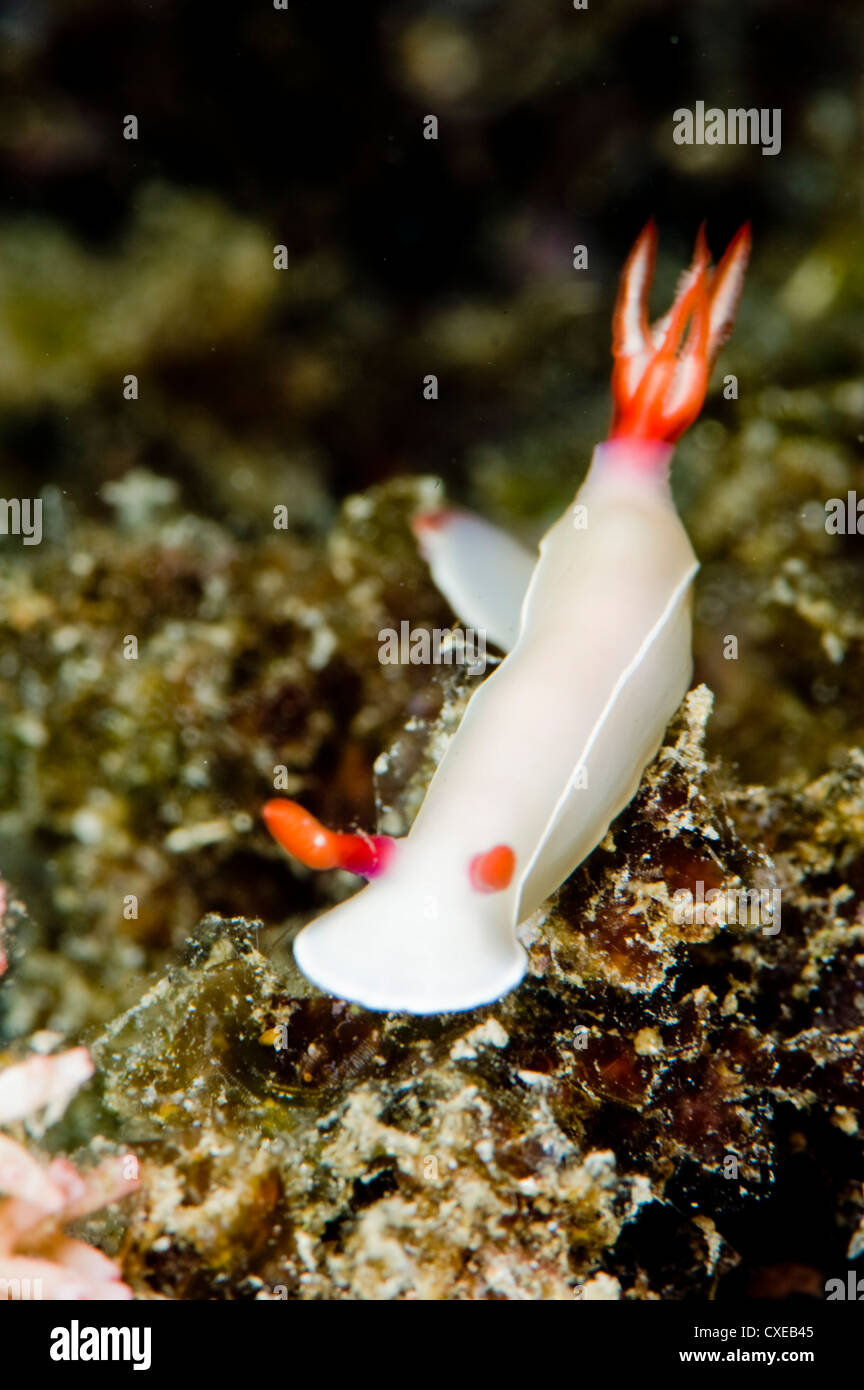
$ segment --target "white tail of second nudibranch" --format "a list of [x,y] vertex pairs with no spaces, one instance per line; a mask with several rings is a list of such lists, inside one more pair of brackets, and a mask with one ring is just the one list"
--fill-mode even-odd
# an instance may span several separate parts
[[603,838],[612,820],[630,802],[692,677],[690,589],[698,564],[671,497],[668,474],[674,442],[700,412],[713,359],[731,326],[749,252],[749,229],[741,229],[713,271],[702,231],[670,312],[652,328],[646,311],[657,236],[651,223],[638,239],[624,270],[614,322],[613,422],[609,439],[595,449],[589,473],[575,499],[532,556],[485,522],[464,512],[446,511],[417,517],[413,526],[436,581],[463,621],[487,630],[509,653],[472,697],[408,835],[402,839],[330,832],[293,801],[270,801],[263,815],[282,846],[311,867],[344,867],[373,880],[365,889],[303,928],[294,944],[295,957],[302,971],[325,991],[376,1009],[429,1013],[469,1009],[501,996],[521,981],[527,962],[515,928],[557,888]]

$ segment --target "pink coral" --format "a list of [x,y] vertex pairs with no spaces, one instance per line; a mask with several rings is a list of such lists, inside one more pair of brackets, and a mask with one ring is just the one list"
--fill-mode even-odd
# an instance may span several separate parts
[[[119,1267],[97,1249],[65,1234],[64,1227],[136,1189],[138,1164],[129,1156],[112,1157],[84,1174],[64,1157],[45,1163],[7,1135],[0,1133],[0,1206],[0,1300],[27,1297],[54,1300],[115,1300],[132,1298],[132,1290],[121,1281]],[[0,1073],[0,1123],[12,1123],[44,1109],[49,1120],[61,1114],[72,1094],[93,1074],[93,1065],[85,1047],[50,1056],[36,1055]]]

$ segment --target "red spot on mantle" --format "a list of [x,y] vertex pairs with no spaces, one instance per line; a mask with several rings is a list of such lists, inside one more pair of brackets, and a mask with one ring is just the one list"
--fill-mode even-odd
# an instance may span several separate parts
[[513,851],[507,844],[500,844],[486,852],[475,855],[469,864],[469,876],[472,888],[477,892],[492,893],[502,891],[508,887],[512,879],[515,866],[515,856]]

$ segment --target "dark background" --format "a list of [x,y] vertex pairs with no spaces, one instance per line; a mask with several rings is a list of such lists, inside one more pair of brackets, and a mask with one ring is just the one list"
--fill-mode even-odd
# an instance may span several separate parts
[[[196,300],[182,298],[140,352],[98,362],[74,399],[40,377],[38,354],[5,435],[5,468],[32,467],[74,489],[128,467],[129,455],[180,478],[196,506],[215,506],[206,471],[178,441],[170,419],[201,405],[239,446],[302,450],[337,497],[398,471],[442,473],[470,495],[473,447],[496,442],[513,449],[515,473],[544,472],[551,449],[572,440],[573,456],[554,465],[574,474],[607,415],[609,317],[618,270],[639,227],[653,213],[661,228],[660,294],[668,291],[703,216],[716,254],[744,218],[753,219],[756,251],[740,334],[754,387],[783,365],[784,385],[808,377],[814,346],[759,309],[805,252],[827,236],[858,237],[862,14],[857,3],[606,3],[577,12],[563,0],[331,6],[297,3],[280,12],[269,4],[93,3],[4,7],[0,141],[0,211],[15,226],[34,213],[67,231],[86,257],[123,263],[142,189],[207,193],[260,230],[262,255],[275,243],[287,244],[291,268],[261,291],[255,315],[189,334]],[[701,99],[708,105],[782,108],[782,153],[769,158],[753,147],[681,148],[672,142],[672,111]],[[819,340],[820,368],[842,375],[860,366],[860,342],[836,326]],[[129,447],[121,459],[86,441],[68,409],[105,417],[111,438],[122,427]],[[447,315],[465,307],[494,311],[452,346]],[[118,377],[137,369],[144,380],[134,425],[119,399]],[[99,296],[112,297],[111,281],[95,289],[86,336],[98,338]],[[420,384],[427,371],[440,375],[440,400],[424,403]],[[589,247],[589,271],[571,269],[571,246]],[[423,116],[439,117],[439,141],[422,139]],[[122,139],[122,117],[138,116],[139,140]],[[45,333],[44,359],[56,352],[57,331]],[[230,274],[218,292],[231,304]],[[160,251],[170,280],[170,243]]]

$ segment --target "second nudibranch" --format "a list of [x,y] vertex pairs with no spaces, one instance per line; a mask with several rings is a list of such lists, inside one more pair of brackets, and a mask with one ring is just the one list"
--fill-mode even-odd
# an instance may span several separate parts
[[653,222],[641,232],[624,269],[614,319],[613,419],[609,439],[594,450],[590,470],[573,503],[543,539],[535,557],[468,512],[445,511],[416,517],[413,525],[434,577],[461,620],[485,632],[510,652],[471,698],[406,838],[330,832],[293,801],[271,800],[263,810],[269,829],[283,846],[310,867],[346,867],[373,880],[366,888],[303,928],[294,942],[295,959],[308,978],[327,992],[372,1008],[421,1014],[468,1009],[500,997],[521,981],[528,961],[515,929],[561,884],[603,838],[611,822],[631,799],[689,685],[692,670],[690,592],[698,564],[671,497],[668,473],[674,443],[700,412],[715,354],[731,328],[749,253],[749,227],[739,230],[714,270],[702,230],[669,314],[651,327],[647,307],[656,248]]

